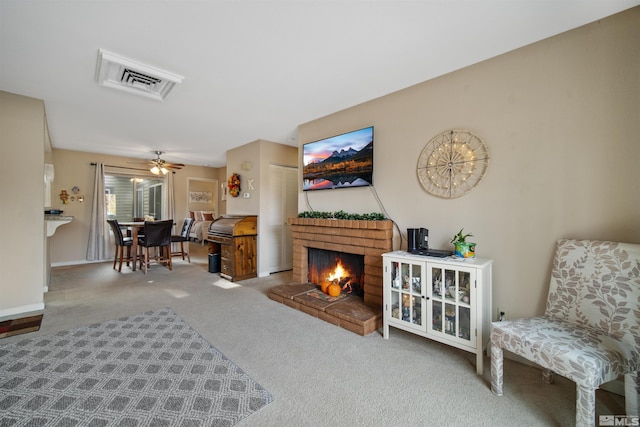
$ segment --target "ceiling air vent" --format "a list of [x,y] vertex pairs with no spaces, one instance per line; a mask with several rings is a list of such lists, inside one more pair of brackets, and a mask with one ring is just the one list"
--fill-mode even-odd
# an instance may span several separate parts
[[96,71],[96,80],[100,85],[117,89],[159,100],[163,100],[175,85],[182,82],[183,77],[169,72],[128,59],[104,50],[100,49],[98,53],[98,57]]

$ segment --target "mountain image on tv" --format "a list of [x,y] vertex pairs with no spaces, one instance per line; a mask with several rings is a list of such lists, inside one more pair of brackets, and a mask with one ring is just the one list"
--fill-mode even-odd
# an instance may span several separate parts
[[303,190],[310,190],[357,187],[373,185],[373,128],[370,127],[356,131],[304,145]]

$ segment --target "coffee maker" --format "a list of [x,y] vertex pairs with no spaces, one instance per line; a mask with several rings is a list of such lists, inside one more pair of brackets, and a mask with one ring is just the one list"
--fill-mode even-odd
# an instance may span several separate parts
[[428,238],[429,230],[425,228],[407,228],[407,238],[408,240],[407,251],[414,254],[425,255],[428,250]]
[[454,251],[447,250],[429,249],[429,230],[425,228],[407,228],[407,251],[413,254],[437,257],[446,257],[452,255]]

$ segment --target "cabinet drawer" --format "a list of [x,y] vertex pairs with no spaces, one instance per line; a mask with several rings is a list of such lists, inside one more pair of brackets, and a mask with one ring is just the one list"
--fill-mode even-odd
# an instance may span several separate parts
[[221,245],[221,257],[224,258],[228,258],[228,259],[232,258],[233,254],[231,245]]
[[222,258],[221,261],[221,273],[227,274],[228,275],[233,276],[233,266],[231,261],[227,259]]

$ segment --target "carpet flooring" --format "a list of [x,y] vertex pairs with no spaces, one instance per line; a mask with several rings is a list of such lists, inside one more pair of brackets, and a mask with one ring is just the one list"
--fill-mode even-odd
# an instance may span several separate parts
[[0,426],[231,426],[270,403],[274,397],[195,331],[170,308],[165,308],[52,334],[29,338],[6,345],[0,345]]

